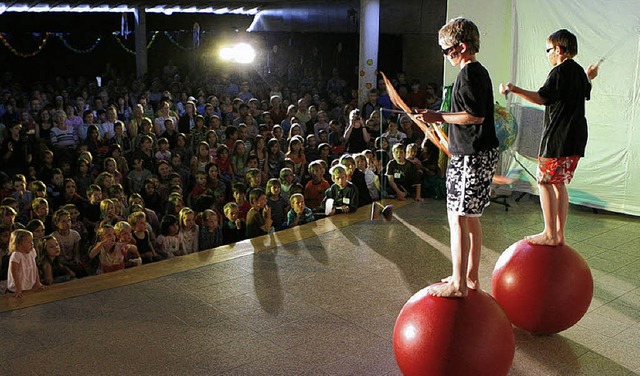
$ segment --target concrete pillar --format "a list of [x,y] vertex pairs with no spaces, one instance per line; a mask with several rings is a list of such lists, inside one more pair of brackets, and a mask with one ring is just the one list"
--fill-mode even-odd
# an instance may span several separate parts
[[378,53],[379,41],[379,29],[380,7],[379,0],[361,0],[360,15],[360,44],[359,67],[359,105],[361,106],[367,99],[369,90],[377,86]]
[[135,8],[134,12],[135,24],[135,39],[136,61],[136,67],[137,77],[139,78],[146,74],[148,70],[147,48],[146,27],[146,13],[144,7],[139,6]]

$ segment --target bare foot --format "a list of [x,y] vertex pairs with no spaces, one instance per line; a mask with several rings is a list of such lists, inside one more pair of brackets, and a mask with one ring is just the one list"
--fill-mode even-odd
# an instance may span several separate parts
[[427,288],[427,293],[433,296],[447,298],[463,298],[467,296],[467,288],[461,289],[455,287],[453,283],[449,282],[449,283],[433,285]]
[[560,244],[559,240],[556,238],[550,237],[548,236],[544,233],[534,235],[525,237],[525,240],[531,244],[537,245],[556,246]]
[[[476,279],[470,279],[468,276],[467,278],[467,287],[470,289],[474,290],[478,290],[479,288],[479,281]],[[451,281],[452,276],[448,276],[448,277],[441,279],[441,282],[448,283],[452,282]]]

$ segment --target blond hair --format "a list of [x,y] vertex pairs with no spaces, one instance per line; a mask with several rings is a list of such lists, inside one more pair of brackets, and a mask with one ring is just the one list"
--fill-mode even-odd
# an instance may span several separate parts
[[15,229],[11,234],[9,244],[9,253],[12,253],[16,251],[16,246],[21,242],[28,236],[32,237],[33,239],[33,235],[30,231],[23,229]]

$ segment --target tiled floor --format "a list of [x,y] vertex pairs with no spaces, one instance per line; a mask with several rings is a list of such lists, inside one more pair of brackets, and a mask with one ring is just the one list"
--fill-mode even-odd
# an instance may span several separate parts
[[[399,375],[392,348],[392,329],[401,307],[413,293],[449,274],[450,266],[446,217],[443,201],[430,201],[397,209],[392,223],[361,221],[346,227],[332,227],[313,236],[271,247],[269,239],[262,241],[260,253],[246,252],[247,244],[238,248],[238,257],[167,275],[167,265],[156,267],[165,270],[155,279],[151,269],[147,270],[148,280],[128,285],[113,279],[116,288],[0,313],[0,374],[13,375],[71,374],[114,375]],[[510,375],[627,375],[640,374],[640,219],[611,213],[594,213],[589,209],[572,206],[568,226],[568,242],[583,255],[591,267],[595,283],[595,295],[587,315],[573,327],[557,335],[540,337],[515,329],[517,350]],[[481,283],[489,291],[491,271],[501,251],[523,236],[541,230],[541,215],[536,199],[527,197],[505,212],[502,206],[492,205],[483,216],[484,245]],[[52,289],[27,295],[25,301],[39,294],[60,294],[61,290]],[[16,307],[7,297],[0,299],[0,308]],[[101,283],[109,285],[111,276]]]

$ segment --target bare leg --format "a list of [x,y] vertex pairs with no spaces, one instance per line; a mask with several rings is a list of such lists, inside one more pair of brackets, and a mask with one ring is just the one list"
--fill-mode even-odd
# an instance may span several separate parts
[[556,229],[558,217],[558,199],[553,185],[547,184],[539,184],[540,200],[543,213],[544,223],[544,231],[535,235],[524,237],[528,242],[533,244],[555,246],[559,244],[558,239],[557,229]]
[[[468,266],[466,282],[468,288],[475,290],[479,289],[479,268],[482,243],[482,230],[479,217],[470,217],[467,219],[468,223],[470,242],[470,250],[468,258]],[[440,281],[448,283],[452,281],[452,276],[448,276]]]
[[468,259],[467,282],[468,287],[474,290],[479,290],[479,268],[482,243],[482,230],[479,217],[468,217],[468,225],[470,240],[470,250]]
[[568,197],[568,192],[565,184],[563,183],[553,185],[558,203],[557,221],[556,225],[558,244],[563,246],[564,242],[564,229],[566,224],[568,211],[569,202]]
[[454,298],[458,298],[467,296],[467,285],[466,281],[470,244],[470,239],[468,229],[467,217],[458,215],[453,213],[449,213],[448,217],[451,234],[450,235],[452,262],[452,274],[450,279],[445,284],[436,286],[429,287],[427,291],[430,295],[441,297]]

